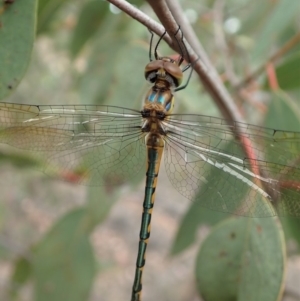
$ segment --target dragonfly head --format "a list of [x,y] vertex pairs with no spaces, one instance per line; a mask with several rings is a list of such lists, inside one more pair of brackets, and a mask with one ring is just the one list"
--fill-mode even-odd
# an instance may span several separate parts
[[146,65],[145,70],[145,76],[146,80],[150,82],[155,84],[157,81],[164,82],[167,87],[174,88],[179,87],[182,81],[183,75],[183,74],[181,70],[176,61],[168,57],[163,57],[158,60],[151,61],[151,62]]

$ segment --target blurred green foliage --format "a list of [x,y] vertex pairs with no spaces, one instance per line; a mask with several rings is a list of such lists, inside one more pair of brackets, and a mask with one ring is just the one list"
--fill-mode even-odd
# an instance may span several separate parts
[[1,65],[0,74],[0,99],[2,99],[11,93],[18,85],[26,72],[30,59],[34,41],[35,28],[36,22],[36,11],[37,1],[33,0],[19,3],[17,11],[14,9],[14,5],[5,5],[3,0],[0,5],[0,27],[1,31],[0,36],[0,67]]
[[196,273],[198,288],[205,300],[223,301],[238,300],[245,300],[254,301],[259,300],[270,301],[277,300],[281,293],[282,284],[284,279],[285,259],[285,253],[276,250],[281,250],[284,243],[284,238],[282,230],[278,226],[277,220],[272,218],[262,219],[250,219],[236,218],[231,218],[219,224],[213,229],[212,233],[205,241],[198,255],[196,262]]
[[[115,15],[107,2],[91,0],[79,1],[40,0],[37,5],[36,1],[17,1],[0,15],[1,26],[0,39],[0,99],[12,95],[4,101],[11,102],[41,104],[67,104],[71,103],[119,105],[130,108],[139,109],[147,85],[144,80],[143,69],[148,60],[149,33],[147,29],[123,13]],[[34,284],[34,300],[79,301],[91,300],[90,292],[97,269],[91,244],[88,239],[96,225],[103,221],[117,198],[115,193],[93,188],[88,190],[87,203],[79,209],[67,213],[37,242],[30,240],[33,245],[28,248],[32,257],[18,256],[0,252],[1,257],[15,263],[7,300],[22,300],[22,286],[31,280]],[[266,1],[234,0],[226,1],[222,11],[218,11],[213,0],[199,1],[181,0],[185,13],[193,13],[196,17],[193,27],[218,72],[224,75],[228,66],[225,62],[229,62],[235,73],[235,81],[241,82],[257,67],[266,63],[268,58],[299,31],[299,3],[293,0]],[[261,221],[260,227],[267,232],[258,238],[253,234],[258,228],[256,220],[226,220],[224,228],[217,226],[208,239],[198,257],[196,275],[204,284],[208,272],[223,275],[227,272],[228,262],[220,266],[212,257],[211,250],[220,251],[220,242],[240,256],[246,256],[244,247],[248,243],[253,243],[253,253],[258,261],[266,263],[262,279],[278,274],[278,280],[272,283],[273,291],[278,292],[282,282],[284,249],[280,227],[273,219]],[[248,122],[288,130],[299,130],[300,115],[299,109],[300,83],[299,44],[290,49],[274,65],[280,89],[275,91],[269,86],[270,79],[264,71],[255,81],[247,102],[236,102]],[[195,202],[191,206],[181,224],[171,252],[175,254],[187,249],[195,240],[197,230],[201,224],[214,225],[228,216],[221,213],[212,212],[202,208]],[[177,95],[176,110],[215,116],[221,114],[194,77],[188,88]],[[17,173],[21,168],[38,164],[30,159],[1,151],[0,161],[14,165]],[[299,242],[299,223],[285,218],[284,223],[285,233]],[[232,277],[242,270],[251,290],[255,290],[256,282],[251,278],[259,267],[253,265],[249,272],[240,266],[234,271]],[[0,213],[0,233],[13,232],[7,216]],[[230,232],[236,229],[242,231],[235,240],[238,245],[228,247],[229,241],[223,238]],[[229,298],[245,300],[233,293],[242,288],[236,283],[231,283]],[[144,1],[129,1],[151,14],[151,10]],[[228,76],[222,76],[230,92],[235,92],[235,86]],[[223,289],[212,285],[218,282],[214,279],[202,290],[215,291]],[[227,46],[222,45],[216,26],[221,26]],[[216,24],[215,13],[223,13],[222,24]],[[35,29],[37,34],[35,49],[30,57]],[[210,292],[204,292],[207,300],[226,300],[208,296]],[[55,192],[50,191],[47,196],[55,203]],[[20,86],[16,89],[28,65],[29,69]],[[137,179],[129,179],[129,183],[133,188],[137,183]],[[279,272],[272,269],[272,260],[276,261]],[[173,52],[162,46],[160,52],[167,51],[166,55]],[[276,298],[263,296],[264,300],[276,300]],[[259,248],[263,243],[264,251],[258,254]],[[29,236],[24,228],[21,237]],[[249,240],[238,240],[246,236],[252,236]]]

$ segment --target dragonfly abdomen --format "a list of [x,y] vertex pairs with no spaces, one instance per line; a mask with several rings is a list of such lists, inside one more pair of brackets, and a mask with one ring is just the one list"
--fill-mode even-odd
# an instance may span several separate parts
[[155,192],[157,183],[157,179],[164,146],[164,142],[160,135],[149,133],[146,138],[147,152],[148,156],[146,177],[145,194],[143,205],[143,211],[141,224],[140,237],[137,259],[136,264],[135,276],[132,293],[132,297],[131,301],[141,301],[142,281],[142,276],[143,270],[146,260],[146,251],[150,235],[151,227],[151,220],[152,212],[155,200]]

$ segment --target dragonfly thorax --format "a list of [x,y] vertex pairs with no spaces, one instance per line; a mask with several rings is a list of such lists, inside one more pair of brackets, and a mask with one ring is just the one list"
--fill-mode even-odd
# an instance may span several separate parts
[[162,107],[156,104],[145,105],[141,113],[145,121],[142,127],[142,132],[155,133],[159,135],[165,135],[165,131],[164,130],[161,122],[166,118],[166,115]]
[[159,87],[155,84],[149,91],[147,94],[145,98],[144,105],[144,110],[153,110],[157,111],[162,112],[166,115],[171,113],[174,105],[174,98],[173,94],[171,90],[164,87]]
[[168,57],[162,57],[147,64],[145,68],[145,78],[150,82],[154,84],[145,97],[144,107],[141,113],[145,121],[142,127],[142,132],[146,132],[148,133],[145,139],[146,145],[151,148],[163,149],[164,145],[164,137],[166,134],[162,122],[163,120],[168,119],[168,116],[172,111],[174,104],[173,90],[179,86],[180,86],[182,80],[183,74],[178,64],[178,62]]
[[154,110],[163,112],[166,115],[170,114],[173,108],[174,104],[173,90],[181,84],[183,75],[182,71],[179,66],[178,62],[168,57],[162,57],[147,64],[145,68],[145,78],[149,81],[154,84],[147,94],[145,99],[144,106],[144,110]]

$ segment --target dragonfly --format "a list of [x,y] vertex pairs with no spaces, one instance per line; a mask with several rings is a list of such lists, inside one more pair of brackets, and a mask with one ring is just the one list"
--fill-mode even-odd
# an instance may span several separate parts
[[[160,165],[163,155],[165,169],[170,181],[178,192],[188,199],[199,202],[199,204],[212,210],[250,217],[265,217],[277,215],[300,217],[300,132],[283,131],[237,122],[230,122],[225,119],[202,115],[173,113],[175,93],[187,87],[193,71],[193,65],[190,61],[184,65],[184,52],[188,53],[184,43],[182,31],[178,29],[174,35],[181,53],[177,59],[158,55],[158,47],[166,32],[159,39],[154,47],[152,33],[149,50],[149,62],[145,68],[145,77],[152,85],[145,97],[142,110],[104,105],[30,105],[0,102],[0,146],[7,145],[44,158],[42,169],[46,174],[67,174],[82,164],[85,168],[76,178],[78,184],[115,186],[121,184],[124,180],[137,175],[146,170],[145,190],[136,264],[131,297],[131,301],[141,301],[143,271],[146,260],[146,252],[150,236],[151,220]],[[182,85],[183,73],[189,69],[187,81]],[[248,150],[244,151],[241,144]]]

